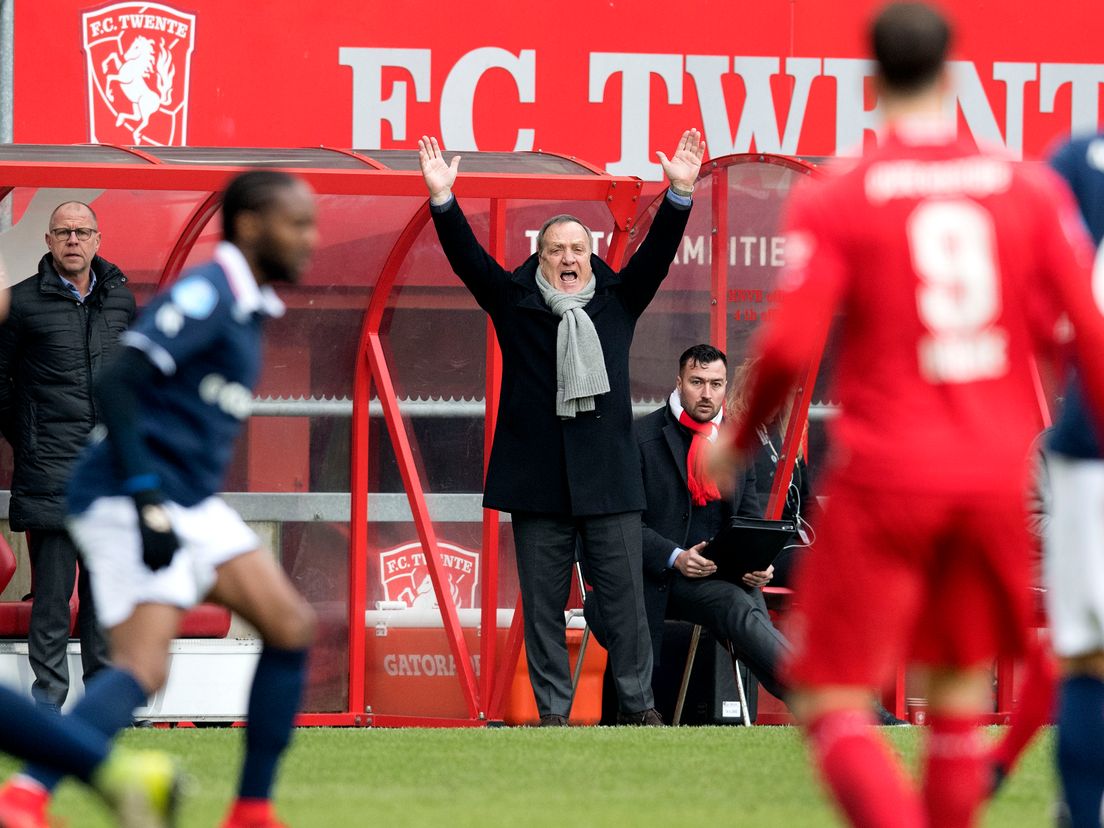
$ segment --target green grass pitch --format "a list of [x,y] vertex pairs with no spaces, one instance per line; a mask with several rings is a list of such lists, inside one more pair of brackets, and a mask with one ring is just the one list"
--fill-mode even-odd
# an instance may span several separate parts
[[[333,826],[618,826],[696,826],[701,825],[840,826],[808,766],[798,731],[789,727],[711,727],[668,729],[608,728],[538,729],[299,729],[280,775],[276,793],[277,811],[294,828]],[[180,828],[217,826],[234,792],[243,730],[210,728],[168,730],[128,730],[122,737],[127,746],[165,749],[178,757],[190,778]],[[1051,767],[1052,735],[1048,733],[1034,744],[1015,775],[988,809],[985,826],[1046,826],[1056,785]],[[93,794],[75,782],[61,785],[51,811],[72,828],[96,828],[112,824]],[[883,730],[908,763],[913,764],[924,732],[922,728],[891,728]],[[0,758],[0,776],[7,777],[17,766],[13,760]]]

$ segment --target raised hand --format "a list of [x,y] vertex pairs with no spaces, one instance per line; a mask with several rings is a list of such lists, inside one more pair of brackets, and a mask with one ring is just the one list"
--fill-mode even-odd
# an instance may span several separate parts
[[669,183],[680,191],[689,192],[693,190],[705,153],[705,141],[697,129],[691,129],[684,132],[673,155],[669,158],[660,150],[656,153]]
[[450,164],[445,162],[442,152],[435,137],[423,136],[419,141],[419,160],[422,174],[430,194],[430,201],[434,204],[442,204],[448,201],[451,196],[451,189],[456,179],[461,156],[454,155]]

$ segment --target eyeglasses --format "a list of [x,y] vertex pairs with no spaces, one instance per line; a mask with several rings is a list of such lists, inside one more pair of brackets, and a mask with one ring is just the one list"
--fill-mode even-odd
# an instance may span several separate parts
[[49,232],[58,242],[64,242],[68,240],[71,234],[75,234],[80,241],[88,241],[98,230],[91,228],[84,227],[74,228],[60,228],[52,228]]

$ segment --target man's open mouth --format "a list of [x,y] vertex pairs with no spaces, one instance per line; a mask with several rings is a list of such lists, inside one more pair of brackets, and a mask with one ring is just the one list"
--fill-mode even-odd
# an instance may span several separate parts
[[574,271],[565,271],[560,273],[560,277],[561,281],[568,282],[573,282],[577,280],[578,274]]

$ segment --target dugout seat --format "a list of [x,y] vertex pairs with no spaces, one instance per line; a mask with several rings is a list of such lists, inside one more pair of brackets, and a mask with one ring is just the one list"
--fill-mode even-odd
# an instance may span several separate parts
[[[221,638],[226,636],[231,626],[231,613],[223,607],[211,604],[201,604],[186,612],[182,622],[179,638]],[[33,597],[16,601],[0,601],[0,639],[20,639],[28,636]],[[0,533],[0,593],[8,586],[17,569],[17,560],[14,552],[4,536]],[[76,586],[70,600],[70,635],[75,635],[79,602]]]
[[228,634],[231,624],[231,612],[222,606],[208,603],[202,603],[192,608],[184,615],[178,635],[179,638],[224,638]]
[[[676,700],[674,713],[670,725],[675,726],[680,724],[702,630],[701,625],[694,625],[692,632],[681,682]],[[730,643],[725,644],[731,660],[734,678],[740,702],[742,714],[739,723],[744,726],[751,726],[752,722],[751,718],[747,713],[750,709],[745,685],[742,675],[741,665]],[[781,612],[793,593],[791,589],[784,587],[767,587],[761,589],[773,620]]]
[[[27,637],[29,628],[32,603],[34,603],[29,595],[28,598],[12,601],[0,601],[0,639],[18,639]],[[17,560],[13,550],[5,537],[0,533],[0,592],[6,589],[17,569]],[[76,628],[78,602],[76,586],[70,598],[70,636]]]

